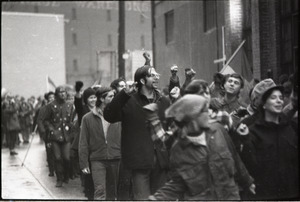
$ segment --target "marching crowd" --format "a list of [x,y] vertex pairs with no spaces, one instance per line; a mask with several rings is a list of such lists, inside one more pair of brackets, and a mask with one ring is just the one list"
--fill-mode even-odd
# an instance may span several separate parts
[[149,53],[143,53],[146,63],[135,71],[133,82],[120,78],[114,80],[109,87],[99,85],[83,88],[83,82],[77,81],[74,86],[75,92],[63,86],[56,87],[55,92],[47,92],[42,99],[29,98],[26,103],[24,98],[7,93],[1,100],[1,133],[2,145],[7,146],[11,155],[17,155],[15,145],[20,143],[19,134],[22,134],[23,144],[28,144],[31,131],[38,132],[45,145],[50,177],[56,176],[56,187],[61,187],[70,180],[80,176],[85,195],[90,200],[250,200],[291,199],[299,197],[298,130],[298,83],[297,73],[288,77],[283,75],[277,84],[270,78],[254,82],[246,96],[242,92],[246,84],[242,76],[236,73],[225,75],[215,73],[213,84],[209,85],[205,80],[195,78],[197,73],[191,68],[185,68],[185,81],[182,85],[178,76],[178,66],[174,65],[170,68],[171,75],[168,86],[159,90],[158,83],[160,75],[150,63]]

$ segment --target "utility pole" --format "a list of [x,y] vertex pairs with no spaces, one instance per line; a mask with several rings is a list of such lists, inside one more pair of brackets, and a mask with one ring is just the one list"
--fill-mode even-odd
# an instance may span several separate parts
[[119,23],[118,47],[118,53],[119,77],[121,77],[125,78],[125,61],[123,58],[123,53],[125,53],[125,1],[118,1],[119,5]]
[[152,31],[151,29],[152,33],[152,52],[153,54],[152,59],[152,63],[155,68],[156,66],[155,60],[156,56],[155,58],[156,54],[155,56],[156,51],[155,40],[155,31],[156,27],[155,14],[155,1],[151,1],[151,23]]

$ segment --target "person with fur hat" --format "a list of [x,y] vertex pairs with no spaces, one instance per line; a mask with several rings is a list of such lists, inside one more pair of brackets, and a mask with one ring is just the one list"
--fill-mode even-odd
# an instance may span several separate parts
[[[180,199],[185,200],[239,200],[239,189],[234,177],[237,169],[236,164],[240,163],[240,159],[235,151],[228,135],[223,126],[217,122],[209,123],[208,106],[208,100],[204,97],[199,95],[187,94],[170,106],[165,112],[167,118],[173,118],[178,127],[177,134],[177,138],[171,149],[170,163],[172,171],[171,179],[153,195],[148,198],[151,200],[176,200]],[[239,176],[239,181],[244,188],[250,189],[254,192],[255,186],[251,177],[246,171]]]
[[58,86],[55,90],[55,100],[48,104],[45,111],[44,119],[44,123],[46,130],[48,130],[50,135],[49,135],[52,145],[55,158],[55,169],[57,180],[56,187],[62,187],[63,182],[68,183],[69,179],[69,172],[71,164],[70,163],[70,157],[71,137],[70,133],[74,116],[74,108],[73,104],[66,102],[66,89],[62,86]]
[[298,146],[298,136],[292,128],[289,120],[282,114],[284,101],[283,100],[283,87],[281,86],[272,85],[262,89],[260,103],[258,109],[258,115],[253,124],[248,127],[245,124],[239,127],[240,132],[240,137],[243,147],[241,151],[241,157],[250,173],[253,177],[257,186],[256,195],[249,195],[247,199],[260,200],[270,200],[291,199],[295,197],[299,197],[299,183]]
[[225,94],[224,96],[220,97],[216,97],[212,98],[211,103],[211,108],[215,110],[222,110],[226,111],[230,114],[241,106],[246,107],[246,105],[245,104],[240,102],[239,99],[239,95],[241,90],[244,86],[244,81],[241,75],[237,74],[238,73],[234,73],[232,74],[226,75],[224,79],[222,81],[222,88],[224,88]]
[[150,194],[155,192],[159,187],[163,185],[166,179],[166,168],[161,164],[157,154],[159,151],[154,148],[154,144],[151,138],[150,132],[147,127],[145,113],[142,107],[150,103],[159,103],[159,115],[163,115],[164,110],[162,106],[169,106],[169,101],[164,96],[163,98],[158,90],[159,75],[153,66],[145,65],[136,70],[134,77],[135,85],[131,88],[126,88],[116,95],[112,101],[104,110],[104,117],[109,123],[121,122],[122,124],[121,146],[122,162],[125,168],[130,170],[132,174],[133,194],[134,200],[145,200]]
[[[100,87],[96,93],[97,100],[96,105],[92,110],[83,117],[81,127],[79,145],[79,157],[80,167],[83,173],[88,174],[92,174],[94,185],[94,200],[117,200],[117,190],[118,174],[121,155],[120,152],[121,126],[120,122],[109,124],[103,117],[103,111],[109,102],[110,103],[114,96],[114,91],[112,88]],[[106,183],[106,179],[109,180],[110,183]],[[106,187],[106,184],[110,184],[110,187]],[[112,175],[108,174],[112,171]]]

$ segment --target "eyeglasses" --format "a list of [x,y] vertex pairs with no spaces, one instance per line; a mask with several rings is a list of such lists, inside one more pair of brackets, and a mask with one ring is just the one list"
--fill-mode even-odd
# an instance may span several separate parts
[[147,76],[149,77],[155,78],[159,79],[160,78],[160,74],[156,73],[151,73],[151,74]]

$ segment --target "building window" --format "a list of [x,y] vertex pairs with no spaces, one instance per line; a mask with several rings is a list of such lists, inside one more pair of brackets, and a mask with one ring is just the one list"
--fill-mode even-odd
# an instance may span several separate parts
[[298,58],[297,56],[299,44],[297,43],[299,42],[298,37],[299,32],[298,28],[299,22],[299,14],[298,1],[296,0],[287,0],[280,2],[281,4],[281,41],[281,55],[280,53],[281,59],[281,74],[289,74],[287,75],[294,73],[298,67]]
[[77,59],[74,59],[73,62],[73,67],[74,71],[78,71],[78,64]]
[[166,44],[168,44],[173,41],[174,41],[174,11],[172,10],[165,14],[165,21],[166,37]]
[[142,25],[145,21],[145,19],[144,14],[141,14],[140,17],[140,22]]
[[216,1],[214,0],[210,0],[208,1],[203,1],[203,5],[204,23],[204,30],[205,32],[211,29],[215,28],[216,24]]
[[141,47],[144,48],[145,48],[145,38],[143,34],[141,37]]
[[72,8],[72,19],[75,20],[77,19],[76,9],[74,8]]
[[35,5],[34,8],[34,13],[38,13],[39,11],[39,9],[37,5]]
[[108,46],[112,46],[112,37],[110,33],[108,36],[108,44],[107,42]]
[[73,41],[73,45],[77,45],[77,37],[76,33],[73,33],[72,36]]
[[107,20],[108,22],[111,21],[111,10],[107,10],[106,12],[107,16]]

